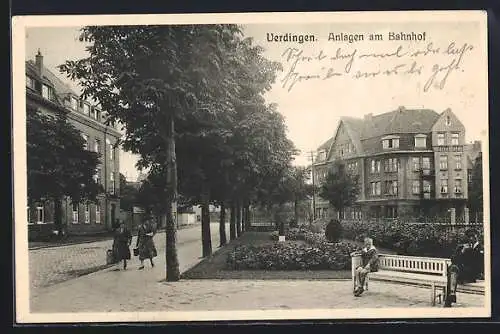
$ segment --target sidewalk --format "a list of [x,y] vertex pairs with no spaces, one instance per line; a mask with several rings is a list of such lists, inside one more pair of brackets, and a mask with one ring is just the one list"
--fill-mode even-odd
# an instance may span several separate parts
[[[160,311],[211,311],[234,310],[277,310],[319,308],[328,309],[375,308],[429,308],[429,289],[378,282],[374,282],[368,291],[359,298],[352,296],[352,284],[350,280],[195,280],[183,280],[176,282],[164,282],[164,261],[158,261],[155,268],[146,267],[144,271],[137,270],[137,263],[132,264],[126,272],[115,267],[39,290],[31,300],[31,312],[37,313],[68,312],[137,312]],[[458,294],[454,308],[475,307],[484,307],[484,297],[476,295]],[[186,271],[192,264],[181,267],[181,272]]]

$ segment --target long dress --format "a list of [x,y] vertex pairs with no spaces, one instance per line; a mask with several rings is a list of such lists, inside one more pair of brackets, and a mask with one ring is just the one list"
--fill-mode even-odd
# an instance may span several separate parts
[[131,259],[131,255],[129,246],[132,240],[132,236],[131,232],[127,229],[122,230],[118,229],[117,228],[114,240],[114,249],[115,261],[118,262],[122,260],[127,259],[125,260]]
[[139,226],[138,233],[137,242],[137,246],[139,254],[139,260],[142,261],[145,259],[151,259],[157,256],[157,251],[154,243],[153,238],[155,231],[151,223],[150,222]]

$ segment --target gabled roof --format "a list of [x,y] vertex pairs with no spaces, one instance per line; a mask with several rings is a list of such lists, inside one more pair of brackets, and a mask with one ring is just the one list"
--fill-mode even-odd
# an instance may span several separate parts
[[[431,132],[432,127],[439,117],[438,113],[429,109],[411,109],[399,108],[399,109],[389,112],[373,116],[369,116],[362,119],[349,117],[341,117],[337,131],[341,124],[345,124],[345,128],[355,147],[358,153],[362,153],[364,149],[363,141],[368,139],[391,134],[416,133],[426,133]],[[333,144],[335,139],[335,135],[322,145],[319,149],[324,149],[327,145],[329,149]]]
[[[77,96],[81,95],[72,90],[70,86],[65,83],[60,79],[52,72],[43,65],[41,74],[43,79],[48,80],[53,85],[55,90],[58,95],[63,95],[72,94]],[[26,65],[27,71],[30,71],[30,74],[34,75],[38,75],[35,64],[33,60],[27,60]]]

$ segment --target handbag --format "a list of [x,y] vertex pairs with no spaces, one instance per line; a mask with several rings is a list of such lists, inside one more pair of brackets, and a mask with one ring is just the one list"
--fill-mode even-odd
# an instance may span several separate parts
[[139,249],[138,248],[134,248],[133,251],[134,256],[138,256],[139,254]]
[[106,253],[106,263],[107,265],[114,264],[115,262],[114,254],[112,250],[107,250]]

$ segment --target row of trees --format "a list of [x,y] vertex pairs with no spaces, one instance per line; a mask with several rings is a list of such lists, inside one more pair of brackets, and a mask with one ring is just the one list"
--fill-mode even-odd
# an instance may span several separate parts
[[[275,105],[266,104],[263,95],[271,86],[281,65],[263,57],[263,49],[254,45],[251,39],[243,37],[241,27],[234,25],[188,25],[184,26],[154,26],[84,27],[80,39],[89,42],[88,57],[75,61],[68,61],[59,68],[83,87],[84,96],[92,98],[109,114],[108,122],[117,121],[124,125],[127,134],[122,144],[125,149],[140,156],[138,167],[149,170],[149,176],[142,186],[142,192],[151,194],[144,205],[152,212],[166,216],[166,260],[167,280],[174,281],[180,279],[176,249],[176,230],[173,213],[178,203],[202,206],[202,228],[203,256],[209,255],[212,250],[210,237],[209,204],[220,205],[222,213],[229,207],[231,218],[230,239],[237,237],[242,229],[240,216],[247,217],[250,204],[274,202],[279,195],[276,189],[281,189],[285,180],[292,177],[291,161],[296,150],[287,136],[283,117],[277,111]],[[221,213],[221,222],[225,220],[225,215]]]

